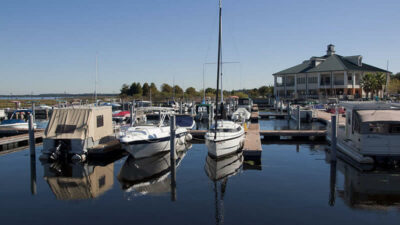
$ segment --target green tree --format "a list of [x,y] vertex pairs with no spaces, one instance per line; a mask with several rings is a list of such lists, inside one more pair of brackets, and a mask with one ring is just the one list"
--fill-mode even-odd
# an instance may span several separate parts
[[142,88],[140,84],[140,83],[133,82],[130,87],[130,95],[135,96],[141,96],[142,94]]
[[187,88],[185,92],[188,97],[195,97],[197,94],[196,89],[194,87],[191,87]]
[[161,92],[164,93],[171,94],[173,92],[173,88],[169,85],[165,83],[163,83],[161,87]]
[[366,93],[367,98],[369,97],[369,93],[371,93],[375,90],[376,84],[376,80],[374,79],[374,75],[370,73],[366,73],[360,80],[360,84],[363,89]]
[[150,87],[148,83],[147,82],[143,84],[142,88],[142,92],[143,96],[149,97],[150,93]]
[[210,88],[206,88],[205,92],[207,93],[205,94],[215,94],[216,90],[217,89]]
[[123,84],[121,89],[120,90],[120,95],[123,96],[128,96],[130,93],[130,89],[128,84]]
[[152,95],[157,95],[158,94],[158,90],[156,85],[152,82],[150,85],[150,90],[151,88]]
[[265,97],[270,94],[273,94],[273,86],[262,86],[259,88],[258,89],[259,94],[263,97]]
[[391,80],[395,79],[400,80],[400,72],[397,73],[393,75],[391,75]]
[[400,79],[391,79],[388,85],[388,90],[389,94],[400,94]]
[[386,84],[386,82],[387,78],[385,73],[378,73],[374,74],[375,83],[374,90],[376,95],[378,95],[379,91],[383,89]]
[[183,90],[180,86],[176,85],[174,87],[175,97],[179,98],[177,97],[183,97]]

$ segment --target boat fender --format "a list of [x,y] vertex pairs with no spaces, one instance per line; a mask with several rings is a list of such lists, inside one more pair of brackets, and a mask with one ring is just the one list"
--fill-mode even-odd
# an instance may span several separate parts
[[185,137],[185,140],[188,141],[192,140],[193,137],[192,136],[189,132]]

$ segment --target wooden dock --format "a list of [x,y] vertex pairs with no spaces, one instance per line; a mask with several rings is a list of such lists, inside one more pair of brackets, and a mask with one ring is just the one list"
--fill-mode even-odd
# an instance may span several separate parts
[[[3,151],[29,145],[29,135],[27,132],[26,134],[22,134],[8,137],[0,138],[0,151]],[[44,135],[44,130],[36,130],[35,133],[35,137],[36,143],[42,142]]]
[[[317,121],[321,122],[325,124],[326,124],[331,121],[331,117],[333,114],[319,110],[317,110],[316,113]],[[345,117],[340,114],[338,116],[339,121],[339,125],[345,125],[346,119]]]
[[259,116],[259,112],[257,110],[256,112],[252,112],[250,117],[250,121],[253,123],[258,123]]
[[251,124],[250,124],[245,136],[244,144],[243,149],[243,153],[244,157],[260,157],[261,155],[262,150],[260,134],[260,127],[258,123],[253,123]]

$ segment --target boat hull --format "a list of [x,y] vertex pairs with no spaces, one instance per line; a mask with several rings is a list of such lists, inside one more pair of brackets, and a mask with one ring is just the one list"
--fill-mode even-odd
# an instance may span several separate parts
[[[148,157],[164,152],[170,151],[170,137],[166,137],[164,138],[159,138],[161,139],[135,141],[127,143],[120,143],[122,144],[122,148],[128,152],[135,158],[143,158]],[[185,140],[187,133],[179,133],[181,134],[177,134],[175,139],[175,143],[177,150],[184,147],[186,140]]]
[[208,153],[211,157],[218,158],[230,155],[235,153],[242,149],[244,141],[244,134],[242,134],[235,137],[230,138],[226,140],[217,140],[215,141],[211,139],[206,139],[206,145],[208,149]]

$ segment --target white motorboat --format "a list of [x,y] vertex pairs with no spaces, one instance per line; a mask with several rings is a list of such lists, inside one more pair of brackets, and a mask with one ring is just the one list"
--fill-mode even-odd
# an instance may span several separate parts
[[217,122],[217,127],[216,131],[214,126],[206,133],[205,137],[206,145],[208,149],[208,154],[214,157],[221,157],[229,155],[237,152],[242,149],[244,142],[244,137],[245,133],[243,127],[240,125],[231,121],[222,120]]
[[[121,144],[123,148],[130,153],[133,157],[138,158],[148,157],[156,154],[161,152],[170,151],[170,126],[164,123],[165,118],[167,114],[161,114],[160,122],[157,124],[150,124],[135,126],[125,126],[121,127],[121,131],[119,135],[119,139]],[[187,128],[177,127],[175,133],[175,139],[176,145],[184,145],[186,141],[191,139],[191,135],[188,133]]]
[[252,108],[253,104],[252,100],[249,98],[239,98],[238,103],[238,108],[244,108],[248,111],[250,112]]
[[[32,110],[22,109],[18,110],[15,110],[9,120],[3,120],[0,124],[0,128],[7,129],[16,129],[27,130],[29,129],[29,125],[27,121],[24,120],[24,117],[26,117],[26,115],[32,113]],[[37,128],[37,124],[35,123],[33,123],[33,127],[36,129]]]
[[232,120],[236,121],[249,120],[251,115],[251,113],[245,108],[238,108],[232,115]]
[[[385,162],[387,159],[400,159],[400,108],[394,107],[389,104],[383,103],[377,103],[342,103],[346,110],[346,124],[337,124],[337,145],[338,149],[359,163],[370,163],[379,162],[382,158]],[[328,122],[327,135],[328,141],[331,141],[332,124]]]

